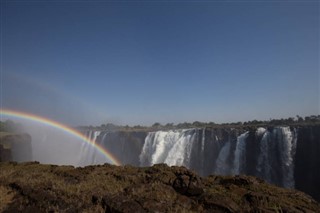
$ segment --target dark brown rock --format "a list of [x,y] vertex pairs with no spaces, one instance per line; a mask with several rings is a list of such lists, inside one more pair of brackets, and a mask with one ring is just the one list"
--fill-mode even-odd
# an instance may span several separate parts
[[178,192],[181,194],[191,196],[198,196],[202,194],[204,192],[203,187],[203,186],[199,177],[198,176],[182,174],[183,175],[179,175],[174,181],[173,184],[173,188]]
[[105,212],[116,213],[121,213],[121,212],[125,213],[129,213],[134,212],[140,213],[146,212],[139,203],[135,201],[122,196],[116,196],[112,197],[108,196],[106,196],[102,198],[102,206],[105,210]]

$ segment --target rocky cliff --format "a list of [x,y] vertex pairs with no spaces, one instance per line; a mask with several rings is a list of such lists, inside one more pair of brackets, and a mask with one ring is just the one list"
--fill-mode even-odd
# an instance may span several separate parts
[[295,171],[294,175],[295,181],[295,188],[302,191],[306,192],[311,195],[320,202],[320,159],[319,155],[320,151],[320,125],[315,126],[303,127],[299,129],[297,148],[295,158]]
[[140,155],[136,153],[140,153],[144,144],[146,136],[147,136],[148,132],[144,131],[129,131],[131,132],[125,131],[111,131],[113,132],[104,133],[100,134],[97,139],[97,143],[101,143],[101,145],[109,150],[114,155],[120,160],[123,165],[129,164],[135,166],[140,166],[139,156]]
[[27,134],[26,134],[4,133],[2,133],[0,137],[0,162],[7,161],[15,161],[19,162],[30,161],[32,160],[32,151],[31,140],[31,136]]
[[202,177],[183,167],[169,167],[163,164],[156,165],[152,167],[112,166],[107,164],[98,166],[90,166],[82,168],[76,168],[68,166],[43,165],[36,163],[25,163],[21,164],[11,163],[0,163],[0,212],[7,212],[129,212],[320,212],[320,205],[309,196],[296,190],[280,188],[269,184],[258,178],[246,176],[214,176]]

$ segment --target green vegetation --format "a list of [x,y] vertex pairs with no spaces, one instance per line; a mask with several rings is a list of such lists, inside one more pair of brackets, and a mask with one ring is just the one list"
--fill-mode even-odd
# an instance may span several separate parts
[[177,124],[171,123],[163,124],[156,122],[150,126],[142,126],[138,125],[130,127],[131,126],[125,125],[126,126],[116,125],[111,123],[103,124],[99,126],[85,126],[77,127],[78,129],[87,130],[98,130],[102,131],[109,130],[114,130],[137,131],[147,131],[168,130],[177,129],[200,128],[233,128],[240,127],[244,128],[255,127],[263,127],[285,125],[292,126],[296,126],[313,125],[320,124],[320,115],[313,115],[304,117],[304,118],[297,115],[295,118],[291,117],[284,119],[283,118],[279,119],[271,119],[267,121],[255,120],[244,122],[237,122],[216,124],[215,122],[205,122],[195,121],[191,123],[186,122]]

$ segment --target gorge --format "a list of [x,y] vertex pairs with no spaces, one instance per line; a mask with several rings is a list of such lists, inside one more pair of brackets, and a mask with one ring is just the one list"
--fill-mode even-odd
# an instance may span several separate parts
[[[295,188],[311,195],[316,199],[320,201],[320,173],[318,169],[320,165],[320,160],[317,156],[320,151],[320,125],[312,125],[308,126],[278,126],[238,128],[202,128],[167,130],[162,130],[150,132],[146,131],[127,131],[123,130],[115,131],[95,131],[91,130],[86,132],[87,136],[93,140],[98,144],[104,147],[120,160],[122,164],[127,164],[143,167],[161,163],[165,163],[169,165],[184,166],[195,171],[202,176],[207,176],[211,174],[220,175],[233,175],[242,174],[255,176],[265,180],[269,183],[286,188]],[[82,152],[79,162],[79,166],[105,163],[97,156],[94,147],[87,144],[83,144],[81,148]]]
[[[320,124],[313,125],[259,126],[217,127],[178,129],[134,129],[126,130],[122,129],[114,130],[81,130],[85,135],[96,144],[106,149],[123,165],[131,165],[139,167],[147,167],[157,164],[164,163],[170,166],[184,166],[196,172],[201,176],[218,175],[248,175],[255,176],[275,185],[287,188],[294,188],[307,193],[319,201],[320,197],[320,173],[318,169],[320,165],[320,159],[318,155],[320,151]],[[103,164],[107,162],[105,156],[101,155],[96,147],[88,143],[71,142],[72,137],[56,137],[58,132],[47,133],[43,130],[39,141],[31,130],[31,137],[25,134],[7,135],[2,137],[0,147],[0,161],[25,161],[36,160],[42,163],[57,164],[63,165],[68,164],[81,167],[91,165]]]

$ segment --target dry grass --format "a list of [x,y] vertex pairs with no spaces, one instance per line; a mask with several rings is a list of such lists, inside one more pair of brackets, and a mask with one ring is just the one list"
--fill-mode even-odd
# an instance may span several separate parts
[[0,184],[0,212],[2,212],[7,206],[7,205],[11,203],[16,193],[11,189],[10,189],[7,187],[1,186]]

